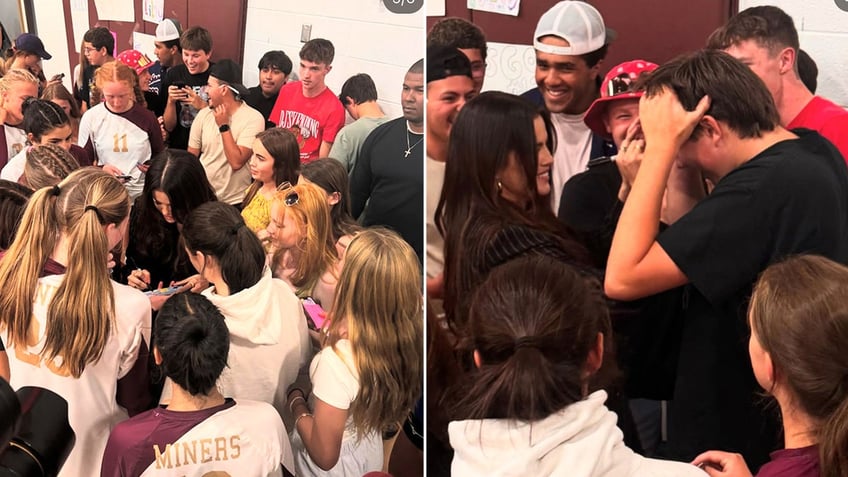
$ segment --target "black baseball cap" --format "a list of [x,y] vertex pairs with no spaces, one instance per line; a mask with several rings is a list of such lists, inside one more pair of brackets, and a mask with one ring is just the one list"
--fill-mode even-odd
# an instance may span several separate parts
[[53,56],[45,51],[43,41],[37,36],[30,33],[22,33],[15,41],[15,50],[30,52],[37,55],[41,58],[49,61]]
[[463,76],[472,77],[470,62],[466,56],[456,48],[443,46],[435,46],[437,47],[427,48],[427,83],[443,79],[452,76]]
[[243,99],[247,97],[249,93],[247,88],[242,83],[242,69],[238,64],[228,59],[224,59],[213,64],[210,68],[209,75],[228,85]]

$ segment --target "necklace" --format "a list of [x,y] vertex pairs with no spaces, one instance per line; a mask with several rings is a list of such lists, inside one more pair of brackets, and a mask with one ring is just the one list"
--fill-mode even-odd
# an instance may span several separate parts
[[404,157],[406,158],[407,157],[411,154],[411,150],[423,141],[424,136],[422,135],[420,139],[414,144],[410,145],[409,129],[407,126],[406,132],[407,146],[408,146],[404,153]]

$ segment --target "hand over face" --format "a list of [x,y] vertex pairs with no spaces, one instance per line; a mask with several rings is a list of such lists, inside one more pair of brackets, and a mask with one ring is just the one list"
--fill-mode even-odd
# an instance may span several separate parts
[[615,161],[617,167],[622,177],[623,184],[632,185],[641,164],[645,147],[645,141],[641,126],[640,121],[637,117],[628,128],[625,138],[622,142]]

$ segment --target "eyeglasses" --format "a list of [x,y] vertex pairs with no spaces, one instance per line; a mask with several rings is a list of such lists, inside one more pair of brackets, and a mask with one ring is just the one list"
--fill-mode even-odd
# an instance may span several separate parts
[[283,192],[288,190],[289,192],[285,194],[283,201],[285,205],[290,207],[295,205],[299,203],[299,196],[297,192],[293,190],[293,185],[288,181],[286,181],[277,186],[277,191]]
[[624,74],[611,78],[607,85],[607,96],[615,96],[621,94],[632,92],[633,80],[626,72]]
[[87,55],[88,54],[99,51],[99,49],[89,47],[85,47],[83,50],[83,53]]

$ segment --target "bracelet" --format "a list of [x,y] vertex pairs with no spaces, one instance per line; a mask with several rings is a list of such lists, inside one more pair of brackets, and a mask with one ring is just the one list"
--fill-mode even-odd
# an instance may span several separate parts
[[292,414],[294,414],[293,406],[295,402],[299,399],[304,401],[304,404],[306,404],[306,399],[302,396],[295,396],[295,398],[289,402],[289,407],[291,415]]
[[229,124],[225,124],[218,127],[220,133],[223,133],[227,131],[230,131],[230,126]]
[[314,417],[312,413],[307,412],[300,414],[296,419],[294,425],[295,429],[297,429],[297,426],[300,420],[305,417],[307,416],[312,417]]
[[287,394],[287,401],[291,399],[291,394],[295,392],[295,391],[299,392],[304,399],[306,395],[305,393],[302,389],[295,387],[291,389],[290,389],[288,393]]

